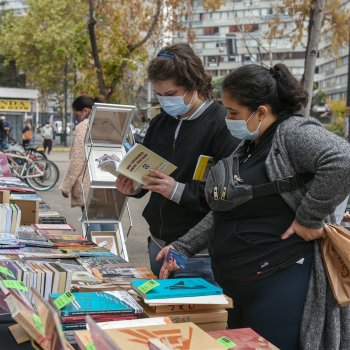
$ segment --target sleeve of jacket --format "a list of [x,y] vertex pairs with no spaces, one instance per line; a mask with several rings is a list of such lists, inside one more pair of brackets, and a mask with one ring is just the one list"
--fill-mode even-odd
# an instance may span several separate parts
[[84,141],[87,128],[88,124],[86,123],[80,123],[77,127],[75,132],[73,145],[71,151],[69,163],[68,168],[61,186],[59,187],[63,192],[67,194],[71,193],[72,188],[78,178],[83,171],[86,163],[86,159],[84,145]]
[[[216,130],[213,136],[210,147],[215,161],[216,162],[223,158],[228,157],[239,143],[239,140],[233,138],[228,129],[223,118],[218,125]],[[192,210],[195,208],[199,211],[204,212],[208,212],[208,205],[207,205],[204,193],[204,186],[206,185],[197,181],[190,181],[182,185],[183,189],[179,203],[182,206]]]
[[296,211],[296,220],[301,224],[307,227],[314,228],[318,228],[322,227],[324,219],[329,215],[334,212],[335,208],[350,194],[350,145],[342,139],[334,134],[328,131],[322,126],[308,121],[286,133],[286,148],[294,166],[299,173],[310,172],[315,175],[305,195]]
[[208,236],[210,232],[214,226],[214,214],[211,210],[201,221],[184,235],[182,236],[176,241],[172,243],[173,247],[178,251],[185,254],[190,256],[194,255],[202,250],[207,247],[208,243]]

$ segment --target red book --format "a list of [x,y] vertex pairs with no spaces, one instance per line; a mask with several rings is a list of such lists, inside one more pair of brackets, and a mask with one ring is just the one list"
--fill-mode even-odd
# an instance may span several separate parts
[[218,339],[224,337],[236,344],[227,349],[240,350],[262,350],[266,349],[273,350],[278,350],[278,348],[250,328],[242,328],[240,329],[233,329],[218,331],[211,331],[207,333],[213,337],[213,338]]

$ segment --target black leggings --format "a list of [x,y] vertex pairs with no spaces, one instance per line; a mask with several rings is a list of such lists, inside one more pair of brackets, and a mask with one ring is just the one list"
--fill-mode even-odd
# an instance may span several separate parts
[[311,255],[304,259],[303,265],[295,263],[287,268],[270,276],[244,285],[236,286],[224,283],[219,283],[226,294],[233,298],[234,309],[230,310],[228,324],[229,328],[239,328],[250,327],[262,336],[278,347],[282,350],[295,350],[299,349],[299,339],[300,327],[303,310],[313,258]]

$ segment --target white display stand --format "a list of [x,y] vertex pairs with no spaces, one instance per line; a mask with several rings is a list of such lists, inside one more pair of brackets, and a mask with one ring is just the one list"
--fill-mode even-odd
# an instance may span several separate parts
[[[128,134],[129,129],[135,109],[135,106],[96,103],[93,107],[89,121],[89,125],[85,140],[85,149],[87,161],[87,169],[90,180],[90,188],[89,193],[84,193],[84,197],[85,209],[82,216],[82,225],[83,235],[86,236],[89,225],[93,223],[111,223],[117,225],[118,244],[121,245],[120,250],[124,259],[128,261],[128,257],[123,230],[121,222],[121,218],[127,205],[127,197],[116,189],[115,183],[116,179],[113,175],[102,171],[97,167],[97,159],[104,154],[114,154],[121,159],[125,156],[126,152],[123,144]],[[128,211],[130,222],[129,233],[132,223],[129,208]]]

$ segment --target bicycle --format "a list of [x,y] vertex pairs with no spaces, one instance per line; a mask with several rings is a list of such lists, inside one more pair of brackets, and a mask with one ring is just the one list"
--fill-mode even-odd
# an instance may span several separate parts
[[[23,147],[21,144],[11,137],[9,137],[9,144],[7,149],[3,149],[2,152],[7,153],[16,154],[14,155],[24,156],[29,155],[32,160],[43,159],[47,159],[46,155],[42,151],[38,151],[37,148],[39,147],[33,147],[31,146],[27,147]],[[23,161],[19,159],[18,158],[17,162],[20,163]]]
[[21,155],[9,153],[5,153],[9,164],[12,175],[20,178],[26,181],[30,187],[38,191],[46,191],[54,187],[58,181],[59,177],[59,170],[56,164],[46,159],[39,159],[33,160],[30,155]]

